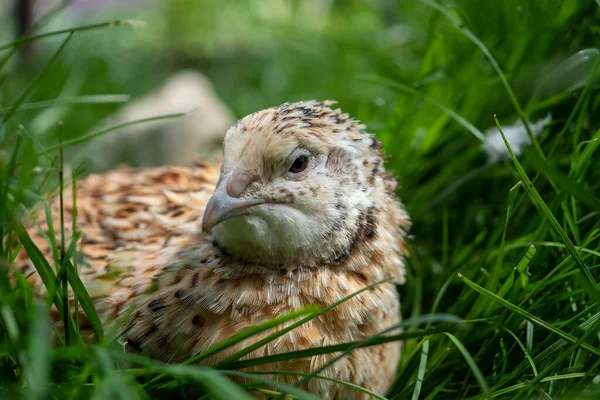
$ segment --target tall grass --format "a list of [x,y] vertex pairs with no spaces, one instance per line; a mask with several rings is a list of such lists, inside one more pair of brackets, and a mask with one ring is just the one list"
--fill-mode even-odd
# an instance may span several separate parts
[[[404,333],[390,329],[365,341],[250,359],[242,358],[255,348],[334,307],[304,309],[252,328],[222,342],[182,364],[169,365],[125,352],[112,332],[105,332],[77,272],[76,243],[81,234],[74,228],[70,238],[64,225],[51,226],[48,238],[54,257],[46,261],[24,229],[35,205],[52,221],[45,193],[59,193],[72,182],[64,173],[63,150],[121,127],[92,131],[97,119],[138,91],[139,82],[118,94],[105,71],[92,67],[86,78],[105,82],[106,89],[93,95],[70,88],[90,87],[74,70],[99,63],[81,49],[103,39],[94,33],[132,35],[128,21],[82,24],[74,29],[38,32],[1,46],[0,220],[0,394],[14,398],[135,398],[168,397],[250,398],[255,391],[306,399],[315,397],[297,388],[272,382],[260,374],[244,372],[245,367],[327,353],[347,354],[356,348],[404,339],[405,349],[394,384],[384,397],[353,387],[376,398],[404,399],[461,398],[597,398],[600,394],[600,310],[599,303],[600,255],[600,138],[597,31],[600,7],[593,1],[492,2],[462,1],[455,7],[431,0],[415,1],[336,4],[327,9],[323,25],[315,32],[298,8],[293,25],[274,18],[252,28],[240,23],[237,30],[257,29],[249,39],[249,53],[233,53],[239,62],[223,67],[223,59],[205,50],[200,57],[188,54],[184,63],[202,64],[220,92],[239,114],[297,98],[339,98],[343,108],[362,119],[382,139],[402,186],[398,192],[413,217],[407,285],[401,287]],[[518,119],[527,124],[551,111],[552,121],[538,138],[525,129],[533,144],[518,158],[507,141],[507,157],[491,161],[480,148],[487,127],[504,128]],[[48,291],[46,298],[37,298],[22,274],[10,268],[21,246],[27,250]],[[278,326],[278,332],[208,369],[195,364],[245,338]],[[58,39],[34,68],[22,68],[16,58],[19,46]],[[198,9],[184,8],[179,0],[163,6],[186,24]],[[171,52],[177,53],[193,33],[191,28],[179,37],[164,36]],[[412,31],[407,43],[391,42],[394,27],[401,22]],[[95,343],[83,338],[78,317],[83,312],[93,328]],[[278,56],[267,63],[256,45],[267,40]],[[238,16],[252,4],[244,1],[224,7],[222,13]],[[219,23],[213,29],[200,45],[212,48],[220,43]],[[62,321],[59,329],[49,321],[51,307]],[[300,379],[327,379],[314,370]],[[135,123],[147,123],[180,115],[165,115]],[[231,378],[244,378],[253,384],[236,384]],[[220,8],[208,1],[205,12]],[[278,78],[279,86],[261,80]],[[86,172],[75,167],[74,179]],[[69,303],[68,292],[73,291],[76,301]],[[270,375],[293,373],[273,370]]]

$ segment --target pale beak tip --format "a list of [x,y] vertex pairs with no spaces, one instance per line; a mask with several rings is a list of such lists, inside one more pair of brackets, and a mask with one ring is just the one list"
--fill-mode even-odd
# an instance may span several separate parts
[[209,221],[205,216],[202,221],[202,226],[201,224],[202,230],[202,232],[206,234],[209,234],[212,229],[215,225],[215,223],[211,221]]

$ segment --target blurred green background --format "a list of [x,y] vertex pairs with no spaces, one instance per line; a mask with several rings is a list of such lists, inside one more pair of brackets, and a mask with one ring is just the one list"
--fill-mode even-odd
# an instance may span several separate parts
[[[139,1],[79,0],[48,18],[41,32],[116,19],[145,20],[145,26],[140,28],[120,27],[78,33],[51,71],[51,79],[43,79],[30,100],[48,99],[59,95],[64,88],[72,94],[124,93],[136,97],[156,87],[173,73],[183,68],[197,69],[211,80],[219,94],[238,116],[287,101],[333,98],[346,110],[369,125],[371,131],[382,134],[385,139],[423,152],[460,127],[449,124],[436,107],[381,86],[361,81],[361,74],[375,74],[411,85],[442,103],[448,105],[481,130],[493,125],[492,114],[511,116],[514,112],[495,72],[482,53],[435,9],[420,1],[366,1],[298,0],[228,1],[206,0]],[[452,11],[489,47],[511,81],[520,100],[527,104],[535,87],[540,89],[539,100],[583,84],[594,60],[589,61],[587,67],[546,75],[559,63],[579,50],[596,46],[599,40],[598,5],[593,1],[466,1],[443,3],[457,6]],[[19,58],[20,80],[11,79],[2,86],[6,100],[34,75],[64,38],[53,37],[36,43]],[[63,117],[68,134],[74,135],[116,108],[108,107],[79,107]],[[4,6],[1,15],[1,39],[6,42],[13,38],[17,29],[14,9]],[[59,1],[26,1],[46,5],[34,7],[34,18],[44,15]]]
[[[518,120],[515,99],[531,123],[551,114],[551,121],[538,139],[550,162],[593,196],[599,196],[600,175],[597,152],[587,160],[591,167],[571,172],[583,142],[591,138],[599,127],[600,101],[598,79],[592,76],[599,58],[600,34],[600,6],[594,0],[507,0],[503,1],[363,0],[159,1],[75,0],[71,2],[29,0],[33,21],[47,14],[37,33],[114,20],[131,19],[145,23],[76,32],[73,39],[35,86],[27,102],[44,101],[66,96],[125,94],[134,100],[161,86],[169,77],[185,68],[199,71],[213,83],[216,93],[237,117],[284,102],[313,99],[335,99],[343,110],[367,124],[369,131],[382,138],[390,167],[401,182],[399,194],[413,218],[408,284],[402,290],[404,314],[415,316],[435,309],[465,317],[489,317],[485,306],[476,304],[478,296],[455,277],[459,271],[491,289],[508,277],[530,243],[559,239],[529,201],[521,199],[506,233],[507,253],[498,260],[498,245],[504,229],[508,191],[520,179],[510,161],[492,159],[482,148],[481,133],[494,125],[494,113],[505,126]],[[66,139],[86,134],[123,104],[79,105],[18,112],[3,130],[6,139],[21,122],[45,145],[57,144],[57,121],[62,120]],[[526,171],[538,174],[535,185],[577,246],[593,237],[591,248],[600,249],[597,238],[598,210],[573,201],[544,178],[538,164],[529,162],[531,148],[523,150]],[[10,50],[1,52],[0,97],[3,107],[9,106],[42,68],[65,38],[55,35],[21,47],[13,57],[5,59]],[[575,300],[556,294],[579,287],[572,276],[550,287],[543,306],[531,302],[521,306],[552,322],[558,319],[565,328],[578,321],[567,312],[576,303],[581,307],[591,304],[581,288]],[[480,364],[490,382],[506,372],[496,359],[498,333],[491,328],[470,330],[461,337]],[[528,275],[512,296],[517,304],[528,290],[527,281],[539,281],[569,253],[554,246],[539,246]],[[0,11],[0,42],[10,42],[28,24],[11,1],[5,0]],[[451,371],[473,384],[468,368],[453,370],[463,357],[455,350],[427,381],[425,393],[445,378],[444,373]],[[400,383],[414,382],[418,359],[407,351]],[[515,94],[512,100],[486,51],[495,59]],[[523,325],[510,321],[523,342],[534,343]],[[456,389],[457,395],[469,391],[464,387]],[[502,314],[500,326],[511,316]],[[597,255],[588,262],[598,264]]]

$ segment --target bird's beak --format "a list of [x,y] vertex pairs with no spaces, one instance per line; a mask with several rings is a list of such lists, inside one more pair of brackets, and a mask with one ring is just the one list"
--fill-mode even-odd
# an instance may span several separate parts
[[202,225],[203,231],[207,233],[216,225],[228,219],[241,214],[246,208],[256,205],[265,203],[266,201],[262,199],[255,199],[239,198],[242,191],[251,183],[255,181],[258,177],[238,174],[221,179],[206,207],[203,218]]

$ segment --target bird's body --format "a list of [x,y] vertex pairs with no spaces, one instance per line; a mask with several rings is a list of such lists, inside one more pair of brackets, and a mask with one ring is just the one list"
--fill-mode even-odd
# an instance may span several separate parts
[[[293,103],[255,113],[239,121],[227,134],[221,171],[207,164],[139,170],[122,168],[100,175],[92,175],[77,184],[77,229],[81,231],[79,272],[105,324],[119,321],[128,350],[147,352],[151,357],[168,362],[180,362],[247,328],[310,304],[327,306],[375,282],[391,276],[403,283],[404,232],[408,227],[408,217],[395,196],[396,180],[384,170],[378,142],[339,110],[329,108],[330,102]],[[358,295],[244,357],[248,358],[366,339],[400,321],[399,300],[394,283],[384,283]],[[398,342],[356,350],[320,374],[350,382],[383,394],[393,380],[401,349]],[[321,379],[312,379],[304,386],[322,398],[350,399],[365,396],[353,389]],[[252,368],[309,373],[335,356],[324,355]],[[210,365],[267,336],[273,329],[214,355],[202,362]],[[51,258],[51,249],[34,224],[28,230],[44,254]],[[26,274],[34,270],[24,251],[17,261]],[[64,194],[66,216],[71,215],[71,194]],[[299,377],[278,375],[271,378],[293,383]],[[42,293],[43,287],[34,273],[29,280]],[[38,221],[47,234],[48,229],[42,216]],[[58,211],[58,201],[52,202],[53,210]]]

